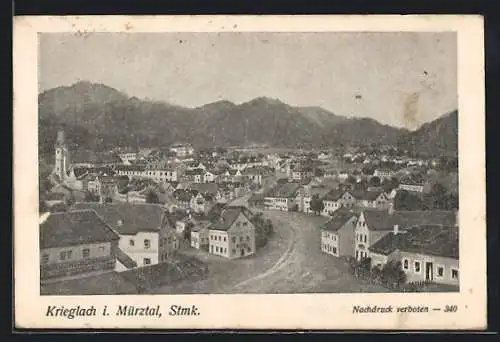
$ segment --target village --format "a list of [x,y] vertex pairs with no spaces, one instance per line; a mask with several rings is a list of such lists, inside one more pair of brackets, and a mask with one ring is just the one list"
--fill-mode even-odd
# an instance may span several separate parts
[[224,148],[196,148],[188,143],[175,143],[165,149],[120,147],[110,151],[71,150],[66,140],[68,132],[60,130],[55,141],[50,173],[40,177],[40,276],[41,294],[213,293],[379,292],[396,291],[459,291],[458,222],[458,167],[456,158],[437,158],[418,156],[391,146],[346,147],[321,150],[275,149],[263,146]]

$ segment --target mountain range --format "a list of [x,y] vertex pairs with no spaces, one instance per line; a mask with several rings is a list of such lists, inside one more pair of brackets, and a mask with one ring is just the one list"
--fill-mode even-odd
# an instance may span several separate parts
[[41,154],[52,151],[58,129],[65,129],[72,148],[88,148],[100,150],[116,146],[166,146],[174,142],[189,142],[197,146],[238,146],[250,144],[258,144],[276,147],[313,147],[324,148],[339,145],[397,144],[415,149],[422,152],[457,152],[457,112],[450,113],[413,131],[382,124],[370,118],[348,118],[331,112],[319,107],[294,107],[275,99],[260,97],[241,104],[236,104],[223,100],[195,108],[187,108],[163,102],[132,97],[106,85],[82,81],[69,86],[62,86],[39,93],[39,149]]

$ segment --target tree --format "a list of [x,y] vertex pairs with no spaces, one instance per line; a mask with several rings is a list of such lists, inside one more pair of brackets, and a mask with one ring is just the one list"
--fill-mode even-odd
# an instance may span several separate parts
[[324,202],[320,199],[318,194],[316,194],[312,196],[310,203],[310,208],[315,214],[319,215],[324,208]]
[[151,189],[146,195],[146,203],[159,203],[159,198],[157,194],[153,191]]
[[323,170],[319,168],[315,168],[315,176],[318,177],[322,177],[324,176],[324,172]]
[[374,176],[372,177],[371,177],[368,184],[373,187],[377,187],[381,185],[381,181],[379,177],[378,176]]
[[402,191],[398,191],[394,199],[394,210],[408,210],[413,211],[418,210],[422,210],[423,206],[422,199],[421,201],[420,197],[409,192],[404,190],[400,190]]
[[390,261],[386,263],[382,269],[382,280],[385,286],[389,287],[391,289],[395,289],[400,287],[406,283],[406,275],[402,268],[401,262],[397,261]]
[[98,202],[99,200],[99,196],[96,195],[89,191],[87,191],[86,193],[85,191],[84,201],[87,202]]
[[439,183],[435,183],[432,187],[430,193],[424,196],[424,201],[426,206],[430,209],[447,209],[448,205],[449,195],[448,195],[446,187]]

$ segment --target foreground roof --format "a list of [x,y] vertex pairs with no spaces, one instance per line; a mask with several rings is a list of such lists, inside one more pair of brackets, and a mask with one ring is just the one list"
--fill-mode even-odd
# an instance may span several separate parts
[[358,217],[356,213],[346,208],[340,208],[334,212],[332,218],[322,226],[321,227],[322,230],[330,231],[335,232],[342,228],[346,223],[354,217]]
[[99,217],[95,211],[91,210],[79,210],[77,211],[55,213],[48,216],[40,225],[40,249],[47,248],[63,247],[84,244],[105,242],[109,242],[119,240],[118,234]]
[[405,232],[394,234],[387,234],[368,249],[372,252],[385,255],[389,255],[396,250],[406,252],[445,257],[457,259],[459,258],[458,228],[453,226],[433,225],[422,225],[413,227]]
[[74,210],[85,209],[92,209],[110,226],[120,234],[127,235],[134,235],[139,232],[150,231],[154,232],[159,231],[162,223],[162,218],[165,210],[159,204],[127,203],[108,203],[104,204],[92,202],[78,202],[70,209]]

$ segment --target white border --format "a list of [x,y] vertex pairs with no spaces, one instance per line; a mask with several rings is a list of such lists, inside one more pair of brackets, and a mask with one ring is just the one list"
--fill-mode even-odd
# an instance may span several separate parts
[[[15,297],[15,322],[17,327],[32,328],[174,328],[324,329],[480,329],[486,326],[486,228],[485,219],[484,54],[483,19],[479,16],[428,15],[418,16],[396,16],[141,16],[19,17],[14,18],[14,219]],[[362,294],[232,295],[81,296],[39,297],[37,181],[37,32],[122,32],[228,32],[232,31],[259,32],[271,31],[302,32],[333,31],[353,32],[358,31],[418,31],[422,32],[457,31],[458,47],[459,140],[460,246],[460,293]],[[111,317],[92,317],[85,320],[47,318],[44,314],[48,305],[60,304],[66,306],[92,304],[101,307],[104,303],[111,306],[119,304],[144,305],[196,304],[200,308],[201,316],[175,318],[164,315],[162,319]],[[431,312],[427,314],[352,314],[352,305],[431,305],[435,306],[458,305],[458,313]]]

